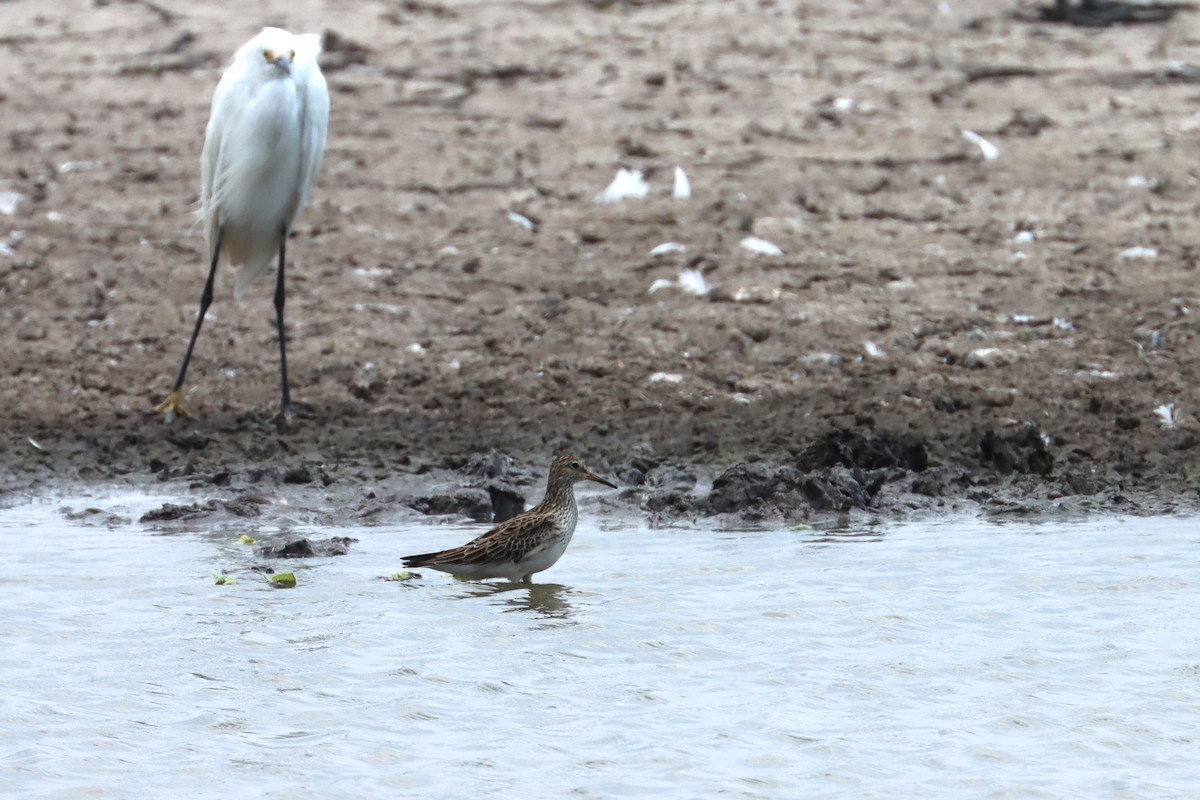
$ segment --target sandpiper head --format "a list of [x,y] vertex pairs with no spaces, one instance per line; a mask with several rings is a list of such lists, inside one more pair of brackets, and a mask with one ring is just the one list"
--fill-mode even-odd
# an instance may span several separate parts
[[550,472],[550,481],[565,480],[573,483],[583,480],[590,480],[607,486],[611,488],[619,488],[614,484],[596,475],[587,468],[581,458],[573,454],[564,454],[556,458],[552,464]]

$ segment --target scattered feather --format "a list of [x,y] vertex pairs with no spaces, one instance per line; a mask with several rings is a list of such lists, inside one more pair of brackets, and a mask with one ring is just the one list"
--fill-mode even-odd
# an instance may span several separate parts
[[1169,403],[1156,408],[1155,413],[1159,416],[1162,427],[1171,430],[1176,429],[1175,403]]
[[650,286],[648,293],[652,294],[666,288],[677,287],[683,291],[698,296],[706,296],[709,292],[710,288],[701,272],[697,270],[685,269],[680,272],[678,279],[674,281],[667,279],[657,279]]
[[511,210],[506,212],[507,218],[512,222],[519,225],[527,230],[532,232],[536,229],[536,225],[533,220],[517,212]]
[[31,446],[40,451],[44,451],[44,447],[38,442],[31,437],[27,437],[27,440]]
[[871,341],[864,341],[864,351],[869,358],[878,359],[886,358],[886,354],[884,350],[875,343]]
[[[379,303],[365,304],[360,303],[353,306],[353,310],[357,312],[376,311],[394,315],[402,315],[407,313],[406,307],[394,304]],[[210,311],[205,320],[214,318],[213,313]]]
[[1157,258],[1158,254],[1157,249],[1151,247],[1133,246],[1123,251],[1118,255],[1118,259],[1126,260],[1143,259],[1152,259]]
[[14,215],[22,198],[21,194],[11,191],[0,191],[0,214],[8,216]]
[[680,167],[676,165],[674,173],[674,185],[672,195],[674,199],[687,199],[691,198],[692,194],[690,182],[684,170]]
[[674,242],[666,242],[655,247],[650,251],[649,255],[653,257],[659,256],[672,253],[681,253],[686,252],[686,247],[680,243]]
[[679,274],[678,285],[684,291],[697,296],[703,296],[707,295],[709,291],[709,287],[703,275],[700,271],[691,269],[685,269]]
[[1016,234],[1013,239],[1014,243],[1019,245],[1030,244],[1036,241],[1036,235],[1031,231],[1025,230],[1027,231],[1021,231]]
[[742,248],[755,255],[762,255],[775,257],[784,255],[782,250],[776,245],[771,242],[756,236],[751,236],[743,239],[739,244]]
[[663,382],[676,384],[681,383],[683,379],[682,375],[671,373],[657,372],[649,375],[649,381],[653,383],[658,383]]
[[751,285],[738,287],[729,296],[734,302],[752,304],[768,304],[781,298],[785,293],[777,287],[764,287]]
[[986,369],[1006,366],[1012,363],[1015,356],[1010,352],[996,348],[979,348],[968,353],[963,362],[964,366],[973,369]]
[[425,352],[425,348],[419,343],[414,343],[405,348],[408,352],[416,354],[422,354]]
[[994,161],[999,157],[1000,151],[994,144],[978,134],[969,130],[963,129],[961,132],[964,139],[974,144],[980,149],[982,156],[985,161]]
[[645,198],[648,194],[649,188],[640,171],[621,168],[606,189],[595,197],[595,202],[603,204],[617,203],[627,198]]
[[0,255],[11,256],[15,255],[15,250],[7,244],[0,242]]
[[842,97],[834,98],[833,105],[836,110],[842,112],[849,112],[854,108],[855,102],[852,98]]
[[69,161],[62,164],[58,167],[59,174],[65,174],[73,172],[89,170],[94,166],[94,162],[85,160],[79,161]]
[[841,364],[842,360],[840,356],[836,354],[827,352],[814,352],[805,355],[802,360],[806,365],[824,365],[835,366]]

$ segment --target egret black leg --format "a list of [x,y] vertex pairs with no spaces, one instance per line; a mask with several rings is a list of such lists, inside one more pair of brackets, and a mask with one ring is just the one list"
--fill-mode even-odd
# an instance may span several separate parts
[[168,398],[156,407],[155,411],[161,413],[165,412],[170,420],[174,414],[186,417],[191,416],[181,405],[181,392],[194,347],[208,309],[212,305],[215,275],[220,256],[223,239],[223,228],[219,228],[208,275],[201,297],[198,312],[190,339],[178,374]]
[[284,316],[285,296],[285,255],[287,232],[285,228],[281,235],[275,294],[274,301],[277,317],[277,328],[280,351],[281,396],[280,421],[285,428],[291,429],[294,419],[294,414],[290,398],[286,353],[286,340]]

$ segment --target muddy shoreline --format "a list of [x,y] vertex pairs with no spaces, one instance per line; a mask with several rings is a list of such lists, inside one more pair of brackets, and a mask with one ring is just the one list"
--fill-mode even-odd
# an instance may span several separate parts
[[[546,464],[570,448],[624,489],[588,498],[589,513],[648,515],[656,525],[713,519],[735,524],[937,514],[1167,513],[1194,510],[1200,500],[1200,328],[1195,320],[1200,146],[1191,65],[1200,55],[1179,22],[1089,31],[1023,19],[984,3],[939,10],[893,3],[863,19],[856,7],[711,4],[680,0],[649,4],[423,3],[326,15],[323,3],[279,4],[271,23],[324,32],[333,114],[323,175],[289,244],[288,329],[293,395],[314,411],[286,436],[268,423],[277,401],[277,354],[268,280],[235,304],[229,280],[221,287],[189,372],[186,402],[198,419],[165,426],[148,411],[166,395],[188,334],[205,271],[201,233],[191,222],[210,94],[230,53],[263,25],[226,2],[176,10],[149,4],[96,4],[84,14],[32,2],[6,3],[0,69],[16,77],[0,97],[0,331],[0,503],[112,486],[167,486],[197,517],[311,518],[344,526],[405,514],[478,519],[537,501]],[[594,200],[621,167],[643,172],[649,196],[605,205]],[[672,197],[674,168],[689,175],[693,197]],[[779,254],[752,251],[747,237],[770,241]],[[965,130],[995,145],[993,160]]]
[[[480,445],[451,453],[445,445],[421,456],[383,431],[355,430],[355,443],[346,446],[347,432],[334,425],[315,440],[304,433],[320,423],[310,418],[298,432],[274,433],[265,413],[261,423],[207,434],[197,422],[169,427],[152,418],[138,421],[126,432],[56,440],[52,431],[42,431],[25,443],[31,454],[21,470],[10,475],[0,495],[5,506],[48,495],[62,498],[64,511],[84,520],[93,514],[85,499],[99,491],[127,488],[172,498],[139,518],[100,518],[107,524],[195,525],[238,521],[248,525],[307,524],[345,528],[424,518],[492,523],[505,519],[537,503],[544,485],[544,466],[535,454],[508,454]],[[727,465],[697,463],[658,453],[650,446],[592,450],[590,463],[621,486],[618,491],[585,491],[581,502],[588,515],[646,519],[652,526],[802,523],[827,526],[868,521],[970,514],[1047,517],[1099,513],[1142,514],[1196,513],[1195,490],[1158,479],[1142,481],[1120,472],[1055,468],[1053,443],[1030,425],[1008,436],[984,435],[977,459],[945,463],[930,459],[928,444],[918,437],[834,430],[803,443],[796,451],[764,451]],[[561,434],[553,436],[558,447],[570,449],[579,442]]]

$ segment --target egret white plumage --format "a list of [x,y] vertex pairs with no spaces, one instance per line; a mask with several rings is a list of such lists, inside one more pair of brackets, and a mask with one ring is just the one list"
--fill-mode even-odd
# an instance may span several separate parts
[[294,416],[289,390],[284,322],[286,236],[305,205],[322,161],[327,132],[329,101],[326,83],[317,62],[321,46],[319,34],[294,35],[279,28],[265,28],[237,51],[214,92],[201,161],[202,171],[201,212],[208,244],[210,268],[200,301],[199,312],[176,380],[168,397],[154,409],[172,421],[175,415],[190,416],[182,405],[182,388],[193,349],[207,310],[212,303],[215,273],[223,254],[232,265],[241,265],[234,296],[239,298],[278,255],[274,300],[280,351],[281,397],[280,419],[289,428]]

